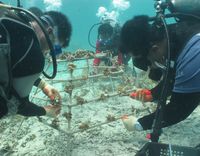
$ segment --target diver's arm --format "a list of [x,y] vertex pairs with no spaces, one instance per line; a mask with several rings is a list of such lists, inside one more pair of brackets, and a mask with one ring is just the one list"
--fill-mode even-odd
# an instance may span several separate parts
[[22,103],[20,104],[18,108],[18,112],[17,113],[24,116],[39,116],[46,115],[46,112],[44,108],[33,103],[29,101],[28,97],[27,97],[23,99],[22,98]]
[[[94,58],[93,63],[94,66],[98,66],[99,65],[101,60],[98,58]],[[99,51],[100,45],[98,41],[97,40],[96,45],[96,54],[101,53],[100,49]]]
[[39,78],[35,81],[34,86],[38,87],[38,86],[42,79],[40,78]]
[[[173,92],[169,103],[168,103],[164,109],[163,115],[162,126],[163,127],[167,127],[177,123],[185,119],[192,113],[194,109],[198,106],[200,98],[200,93],[177,93]],[[152,128],[153,121],[155,117],[155,113],[153,113],[138,119],[138,121],[142,126],[144,130],[147,130]]]
[[40,78],[39,78],[35,81],[34,86],[35,86],[39,88],[44,92],[44,90],[43,90],[46,85],[47,87],[48,83],[46,83],[46,81]]
[[6,100],[0,96],[0,118],[1,118],[7,114],[8,113],[8,109],[6,104]]
[[[163,86],[163,80],[159,82],[159,84],[152,89],[151,90],[152,95],[153,99],[153,101],[155,101],[159,100],[159,96],[160,97]],[[170,84],[168,87],[167,95],[169,96],[171,93],[173,85]]]

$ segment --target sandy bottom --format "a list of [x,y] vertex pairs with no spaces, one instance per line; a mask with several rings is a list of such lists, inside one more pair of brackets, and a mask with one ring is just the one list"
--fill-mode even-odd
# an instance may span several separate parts
[[[53,128],[39,121],[37,117],[26,118],[19,116],[15,116],[0,120],[0,156],[39,156],[37,155],[44,156],[126,156],[135,155],[142,146],[149,141],[146,137],[146,134],[150,131],[136,132],[138,131],[128,132],[124,127],[120,119],[110,123],[95,127],[95,125],[108,121],[107,116],[110,115],[117,118],[125,114],[132,114],[138,117],[153,111],[155,104],[149,103],[143,104],[126,96],[120,96],[110,97],[103,100],[88,103],[81,106],[79,105],[72,108],[72,114],[71,127],[69,129],[67,120],[62,114],[68,111],[69,97],[66,93],[62,93],[63,99],[63,106],[61,115],[58,117],[58,127],[60,130]],[[194,147],[200,144],[199,137],[200,139],[200,124],[199,120],[200,110],[199,106],[186,120],[176,125],[163,129],[163,132],[160,138],[160,142],[186,146]],[[72,93],[74,94],[73,99],[77,95],[81,96],[88,100],[95,98],[95,95],[99,95],[102,90],[106,91],[110,93],[113,88],[113,86],[108,87],[111,82],[109,81],[104,81],[103,88],[100,79],[99,81],[95,81],[96,85],[93,84],[94,82],[89,81]],[[80,131],[79,126],[83,123],[91,128],[84,131]],[[48,117],[41,117],[46,123],[51,124],[53,119],[49,119]],[[37,103],[42,105],[47,103],[40,99],[32,99]],[[37,96],[44,98],[43,93],[38,93]],[[63,85],[57,84],[57,85],[63,91]],[[114,86],[115,88],[117,84],[114,81]],[[70,131],[75,133],[69,135]]]
[[[133,155],[148,141],[145,137],[148,132],[129,132],[125,130],[121,121],[117,121],[82,132],[76,133],[72,135],[68,135],[39,122],[37,118],[30,118],[26,119],[20,116],[17,116],[5,119],[0,122],[0,146],[2,150],[0,155],[8,155],[19,156],[24,155],[35,156],[39,155],[46,156],[95,156],[128,156]],[[199,118],[200,108],[197,108],[189,118],[179,124],[163,129],[163,133],[160,138],[160,142],[169,143],[193,147],[199,144],[200,130],[200,125]],[[84,121],[89,121],[93,123],[102,122],[105,118],[107,112],[112,110],[121,111],[118,113],[121,113],[129,108],[137,102],[126,97],[118,97],[116,98],[110,99],[104,103],[97,103],[82,107],[79,114],[74,114],[73,117],[75,118],[72,122]],[[62,129],[68,132],[67,124],[63,124]],[[10,151],[10,155],[8,151]]]

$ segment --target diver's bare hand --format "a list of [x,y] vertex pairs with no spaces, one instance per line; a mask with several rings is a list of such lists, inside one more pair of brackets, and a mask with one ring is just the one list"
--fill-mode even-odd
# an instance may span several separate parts
[[53,118],[57,117],[61,110],[61,105],[46,105],[48,106],[44,106],[45,112],[46,110],[46,115],[50,117],[54,117]]

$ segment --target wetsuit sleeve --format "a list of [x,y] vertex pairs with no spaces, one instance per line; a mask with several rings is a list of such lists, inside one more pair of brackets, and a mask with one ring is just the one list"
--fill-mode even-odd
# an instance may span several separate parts
[[[163,81],[161,81],[157,86],[152,89],[151,90],[152,95],[153,99],[153,101],[155,101],[159,100],[159,96],[160,97],[163,86]],[[170,86],[168,86],[167,96],[169,96],[171,93],[173,86],[171,83]]]
[[38,87],[36,86],[38,86],[42,79],[40,78],[39,78],[35,81],[34,86]]
[[[163,113],[163,118],[161,127],[167,127],[180,122],[181,121],[187,118],[194,110],[198,105],[199,103],[200,97],[200,93],[177,93],[173,92],[169,103],[165,106]],[[153,121],[155,117],[155,113],[153,113],[138,119],[139,122],[142,126],[144,130],[147,130],[152,128]]]
[[[101,60],[99,58],[95,58],[93,61],[93,65],[96,66],[98,66],[99,65]],[[96,44],[96,54],[102,52],[99,50],[100,46],[99,41],[97,41]]]
[[46,112],[44,108],[33,103],[29,101],[29,100],[28,96],[26,99],[25,97],[22,101],[22,105],[21,103],[18,108],[18,112],[17,113],[24,116],[41,116],[46,114]]
[[8,109],[6,104],[6,100],[0,96],[0,118],[1,118],[8,113]]

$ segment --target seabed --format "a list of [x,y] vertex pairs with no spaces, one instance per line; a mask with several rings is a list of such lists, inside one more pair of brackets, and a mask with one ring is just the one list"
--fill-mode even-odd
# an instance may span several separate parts
[[[129,73],[125,72],[124,67],[120,66],[111,67],[101,65],[96,69],[97,73],[93,73],[92,61],[96,54],[83,50],[79,50],[71,54],[66,52],[58,58],[58,73],[56,78],[52,80],[46,80],[52,85],[60,91],[62,98],[62,110],[59,116],[54,119],[46,117],[36,117],[26,118],[18,115],[4,119],[0,121],[0,156],[3,155],[23,156],[27,155],[32,156],[117,156],[126,156],[135,155],[140,148],[147,142],[146,135],[150,131],[138,132],[128,132],[124,127],[121,121],[122,115],[133,115],[139,117],[152,112],[156,109],[156,105],[152,103],[142,103],[132,99],[128,96],[130,92],[138,88],[152,88],[155,84],[147,79],[145,74],[134,77]],[[198,107],[189,118],[179,124],[163,129],[163,134],[161,135],[160,142],[194,147],[199,144],[199,136],[200,128],[199,115],[200,109]],[[34,88],[31,94],[30,99],[35,103],[42,106],[50,103],[49,99],[38,89]],[[52,63],[50,59],[47,62],[46,71],[49,73],[52,69]]]

